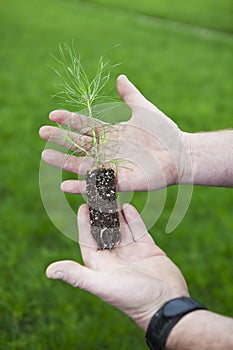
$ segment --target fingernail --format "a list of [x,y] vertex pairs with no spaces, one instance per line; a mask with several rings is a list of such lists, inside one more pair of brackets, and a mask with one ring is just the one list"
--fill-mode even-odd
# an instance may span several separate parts
[[124,210],[128,207],[129,203],[123,203],[122,206],[123,211]]
[[122,74],[118,76],[118,79],[128,79],[126,75],[124,74]]
[[49,150],[43,150],[42,155],[42,159],[46,161],[47,160],[48,161],[54,158],[52,156],[51,154],[51,151]]

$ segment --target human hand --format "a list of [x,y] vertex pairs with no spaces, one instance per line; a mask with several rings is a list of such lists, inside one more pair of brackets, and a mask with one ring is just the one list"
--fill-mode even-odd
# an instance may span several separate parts
[[[129,121],[113,125],[107,132],[108,139],[114,144],[118,143],[117,151],[113,156],[127,161],[126,166],[119,166],[117,174],[117,191],[145,191],[158,189],[170,185],[178,183],[188,183],[187,179],[190,175],[189,166],[189,161],[186,149],[188,134],[181,131],[174,122],[170,119],[145,98],[125,76],[120,76],[117,80],[117,87],[119,95],[132,110],[132,115]],[[90,118],[66,111],[59,110],[53,112],[49,115],[50,120],[64,126],[69,125],[73,130],[70,134],[72,138],[83,147],[87,147],[91,144],[92,136],[90,132]],[[81,157],[70,155],[66,155],[57,151],[48,149],[43,152],[42,157],[47,163],[81,175],[85,175],[92,165],[90,158],[86,157],[80,152]],[[45,126],[40,129],[40,136],[46,140],[52,140],[56,143],[64,145],[68,148],[71,146],[65,140],[67,131],[51,126]],[[63,191],[73,193],[85,193],[86,189],[85,181],[79,180],[66,180],[61,186]],[[95,124],[96,135],[106,124],[96,120]]]
[[79,239],[82,255],[85,265],[85,267],[74,261],[61,261],[52,263],[47,269],[46,273],[48,278],[55,279],[60,279],[76,287],[87,291],[95,295],[119,309],[133,319],[142,329],[146,330],[149,323],[155,312],[167,301],[174,298],[182,296],[189,296],[187,286],[183,276],[180,271],[159,247],[154,243],[145,226],[139,214],[133,206],[129,205],[124,205],[120,216],[121,224],[122,241],[118,247],[111,250],[98,250],[92,238],[90,231],[89,213],[87,205],[82,205],[79,209],[78,217]]

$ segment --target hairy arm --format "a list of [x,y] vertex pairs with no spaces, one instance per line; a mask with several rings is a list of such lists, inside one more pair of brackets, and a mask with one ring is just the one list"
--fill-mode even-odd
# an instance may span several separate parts
[[[233,130],[224,130],[220,131],[186,134],[186,138],[188,146],[187,147],[190,157],[192,168],[192,180],[194,184],[199,185],[233,187]],[[188,178],[189,169],[187,169],[187,173],[182,182],[185,183],[189,183],[189,176]]]
[[233,349],[233,319],[205,310],[198,310],[184,316],[176,325],[172,330],[167,340],[166,347],[167,350],[206,350],[218,350],[223,349],[228,350]]

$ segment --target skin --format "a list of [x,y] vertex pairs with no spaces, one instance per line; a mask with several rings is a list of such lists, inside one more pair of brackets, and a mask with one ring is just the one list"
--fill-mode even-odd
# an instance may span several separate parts
[[[48,267],[46,273],[48,278],[60,279],[78,288],[83,289],[92,293],[121,310],[134,320],[142,329],[146,330],[149,322],[156,309],[159,309],[166,301],[179,296],[187,296],[189,295],[186,283],[180,271],[159,247],[154,243],[145,226],[140,216],[134,207],[130,205],[124,205],[122,210],[121,219],[121,232],[124,239],[117,248],[110,250],[98,250],[96,245],[93,241],[90,232],[90,225],[87,205],[83,205],[79,208],[78,219],[78,225],[79,231],[81,252],[85,266],[73,261],[67,261],[55,262]],[[87,242],[87,237],[89,237],[89,242]]]
[[[190,184],[233,187],[233,130],[191,134],[181,131],[175,123],[148,101],[141,94],[125,76],[120,76],[117,81],[117,88],[120,96],[132,110],[132,115],[129,121],[115,125],[107,130],[108,140],[118,145],[114,157],[126,159],[131,167],[120,167],[118,171],[117,191],[143,191],[154,190],[174,184]],[[74,261],[62,261],[51,264],[47,269],[46,273],[49,278],[62,280],[76,287],[90,292],[123,311],[130,317],[145,331],[153,314],[167,301],[178,296],[189,296],[186,283],[180,271],[159,247],[155,245],[138,213],[131,205],[123,206],[121,217],[121,230],[123,239],[119,247],[113,250],[97,250],[90,233],[90,227],[87,205],[80,207],[78,217],[79,239],[85,267]],[[206,310],[199,310],[184,316],[172,330],[167,340],[166,349],[170,350],[177,349],[182,350],[233,349],[233,320]],[[90,128],[90,121],[87,117],[66,111],[53,111],[49,117],[52,122],[71,126],[73,131],[68,134],[77,144],[88,152],[91,152],[92,134]],[[81,149],[78,157],[69,155],[47,148],[41,156],[47,163],[84,176],[92,165],[89,159]],[[40,135],[43,139],[52,141],[69,149],[72,145],[66,140],[67,131],[51,126],[45,126],[40,129]],[[62,183],[61,187],[63,191],[74,193],[86,193],[85,182],[68,180]],[[97,135],[105,125],[95,120],[95,128]]]
[[[189,296],[187,285],[181,272],[159,247],[154,243],[136,209],[130,205],[124,205],[121,214],[121,227],[123,239],[119,247],[112,250],[98,250],[93,245],[93,240],[90,233],[90,225],[87,204],[79,208],[78,222],[81,252],[85,266],[73,261],[66,260],[52,263],[46,270],[47,277],[53,279],[59,279],[70,284],[76,288],[80,288],[94,294],[103,300],[119,309],[132,318],[145,332],[152,317],[159,308],[167,301],[180,296]],[[166,350],[210,350],[224,349],[229,350],[233,348],[233,339],[232,335],[233,325],[233,319],[216,314],[206,310],[198,310],[185,315],[173,328],[167,339]],[[89,236],[89,243],[85,238]]]
[[[233,187],[233,130],[199,133],[187,133],[180,130],[176,124],[143,96],[139,90],[122,74],[117,80],[117,89],[120,97],[130,107],[132,114],[128,121],[107,127],[107,142],[105,154],[111,148],[115,149],[113,157],[126,160],[126,166],[119,166],[118,175],[117,191],[149,191],[176,184],[190,184]],[[90,119],[82,115],[62,110],[58,110],[50,113],[49,118],[53,122],[73,129],[68,135],[80,146],[90,153],[90,146],[93,140],[90,127],[91,123]],[[46,148],[42,154],[43,160],[50,164],[84,176],[92,166],[91,157],[86,157],[80,149],[79,157],[66,154]],[[39,133],[41,138],[52,141],[67,148],[72,148],[71,142],[67,142],[67,130],[62,130],[53,126],[43,126]],[[62,183],[61,187],[63,191],[73,193],[86,193],[85,181],[68,180]],[[94,124],[97,136],[106,124],[96,120]],[[107,159],[112,155],[104,154]]]
[[[108,149],[112,144],[117,145],[117,150],[114,154],[115,158],[124,158],[126,161],[126,166],[119,167],[117,189],[119,191],[127,191],[131,190],[140,191],[153,190],[173,184],[181,181],[181,177],[184,172],[180,163],[182,159],[188,157],[185,144],[184,135],[173,122],[142,96],[140,92],[131,84],[125,76],[120,76],[117,81],[117,87],[119,94],[126,103],[132,109],[132,115],[129,121],[117,124],[111,127],[107,132],[107,138],[110,140]],[[92,141],[92,136],[90,130],[90,121],[87,117],[66,111],[58,111],[51,112],[49,117],[51,121],[64,126],[70,125],[74,132],[70,134],[74,140],[88,151],[88,147]],[[91,161],[80,152],[81,157],[71,156],[66,156],[60,152],[48,149],[42,153],[42,157],[47,163],[84,176],[91,165]],[[45,126],[40,129],[40,135],[42,139],[55,141],[54,142],[65,146],[69,146],[65,140],[67,131],[51,126]],[[76,193],[85,193],[85,181],[67,181],[62,183],[62,190],[67,192]],[[95,121],[95,129],[97,134],[105,124]]]

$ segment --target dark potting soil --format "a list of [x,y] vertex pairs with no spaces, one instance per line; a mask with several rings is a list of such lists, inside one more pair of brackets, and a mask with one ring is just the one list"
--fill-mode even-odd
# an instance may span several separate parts
[[120,241],[120,228],[119,215],[116,196],[115,175],[113,169],[97,168],[88,173],[86,177],[86,187],[88,202],[91,226],[91,232],[100,249],[113,249]]

